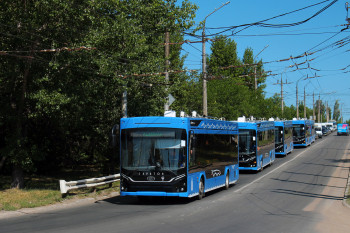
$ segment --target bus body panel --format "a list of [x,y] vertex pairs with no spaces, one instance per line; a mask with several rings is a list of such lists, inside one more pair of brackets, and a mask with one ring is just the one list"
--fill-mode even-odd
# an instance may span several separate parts
[[[238,128],[237,123],[201,118],[157,117],[137,117],[133,118],[125,118],[121,119],[120,129],[122,137],[129,136],[129,140],[121,138],[121,196],[163,196],[186,197],[192,197],[199,194],[199,182],[203,178],[205,192],[210,191],[225,186],[226,174],[229,173],[229,183],[233,184],[239,179],[238,162]],[[143,167],[143,171],[139,171],[141,167],[134,170],[137,171],[128,171],[126,164],[133,164],[135,158],[130,159],[128,154],[138,152],[139,158],[138,162],[145,158],[154,158],[145,151],[135,149],[148,143],[148,138],[152,138],[151,149],[159,154],[164,154],[165,150],[169,154],[163,158],[168,158],[162,160],[162,165],[158,167],[156,166]],[[195,144],[196,140],[189,137],[197,138],[199,144],[204,142],[215,147],[219,143],[225,143],[226,147],[231,149],[228,151],[220,151],[207,152],[205,156],[212,156],[224,154],[225,158],[219,156],[211,158],[207,161],[202,156],[201,148],[191,147],[190,143]],[[180,146],[185,156],[186,162],[174,172],[170,172],[161,170],[170,162],[169,155],[171,150],[179,150]],[[176,134],[181,134],[177,131],[182,131],[181,140],[177,138],[173,139],[168,139]],[[209,166],[202,165],[210,160],[215,161]],[[198,166],[194,168],[190,163],[197,162]],[[179,141],[171,146],[169,141]],[[175,175],[173,174],[183,171],[182,173]],[[140,140],[145,142],[137,144]],[[232,148],[237,148],[235,152]],[[130,142],[132,139],[134,144]],[[128,147],[135,147],[130,149]],[[145,161],[149,163],[152,161]]]

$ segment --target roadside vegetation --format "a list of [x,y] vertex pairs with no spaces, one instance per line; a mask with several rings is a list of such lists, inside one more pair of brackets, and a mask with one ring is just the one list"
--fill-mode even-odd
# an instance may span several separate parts
[[25,185],[25,189],[18,189],[10,188],[11,176],[2,176],[0,180],[0,211],[12,211],[24,208],[31,208],[45,206],[72,199],[79,199],[89,197],[94,198],[98,198],[102,196],[108,196],[114,192],[119,192],[119,182],[115,182],[110,186],[109,184],[100,186],[93,188],[89,188],[73,190],[70,190],[68,194],[63,198],[60,192],[59,183],[59,179],[76,180],[95,177],[102,176],[97,170],[89,172],[82,170],[80,172],[74,171],[66,171],[63,173],[56,174],[57,177],[51,176],[40,176],[32,175],[34,176],[24,178]]

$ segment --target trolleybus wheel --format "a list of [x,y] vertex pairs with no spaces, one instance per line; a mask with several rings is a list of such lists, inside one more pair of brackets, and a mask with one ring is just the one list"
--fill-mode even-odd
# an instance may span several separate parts
[[263,160],[261,160],[260,164],[261,166],[260,171],[263,171]]
[[205,195],[204,188],[204,182],[202,177],[199,184],[199,190],[198,199],[201,200],[204,196]]
[[226,175],[225,182],[225,189],[228,190],[229,188],[229,170]]

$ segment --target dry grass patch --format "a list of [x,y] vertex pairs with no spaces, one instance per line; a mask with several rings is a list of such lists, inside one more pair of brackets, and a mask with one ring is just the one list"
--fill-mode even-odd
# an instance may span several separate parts
[[[119,192],[119,182],[115,182],[111,185],[104,185],[93,188],[88,188],[73,190],[69,191],[67,196],[63,198],[59,189],[59,179],[55,177],[43,176],[37,176],[25,177],[25,189],[10,189],[11,177],[9,176],[0,176],[0,211],[12,211],[24,208],[31,208],[49,205],[61,202],[67,199],[80,199],[88,197],[97,199],[102,198],[116,192]],[[58,177],[63,177],[68,180],[77,180],[92,177],[92,174],[84,175],[78,174],[75,176],[70,173],[66,178],[62,175],[58,175]],[[101,174],[94,174],[96,178]]]
[[8,189],[0,192],[0,210],[4,210],[6,211],[13,210],[17,210],[23,208],[31,208],[41,206],[49,205],[63,200],[59,191],[55,190],[34,190],[36,189],[31,190],[23,189],[25,190],[13,189]]

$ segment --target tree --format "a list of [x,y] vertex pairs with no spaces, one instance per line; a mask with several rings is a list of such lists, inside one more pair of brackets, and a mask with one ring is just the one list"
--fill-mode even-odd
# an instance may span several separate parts
[[334,105],[333,116],[333,120],[337,121],[337,123],[339,119],[341,114],[340,112],[339,105],[340,107],[339,100],[336,100],[335,104]]
[[[82,1],[63,1],[59,0],[45,1],[0,1],[0,21],[4,36],[0,40],[1,50],[12,51],[0,54],[0,91],[1,97],[0,116],[0,126],[2,131],[0,137],[0,166],[5,163],[13,172],[13,180],[12,187],[23,188],[23,171],[34,172],[38,170],[52,171],[62,166],[74,166],[79,163],[91,163],[96,164],[109,162],[108,134],[113,124],[117,123],[121,115],[121,95],[126,87],[129,92],[129,112],[133,115],[158,114],[163,106],[165,93],[164,77],[158,76],[137,76],[132,74],[150,74],[164,71],[164,33],[166,29],[171,31],[172,39],[182,41],[182,31],[191,27],[196,6],[184,0],[180,6],[176,5],[174,0],[155,0],[143,1],[139,0],[121,1],[114,0]],[[181,59],[178,47],[172,51],[170,60],[174,67],[181,67]],[[152,90],[145,88],[145,84],[156,84]],[[176,80],[181,78],[174,75],[173,83],[180,85]]]
[[[0,6],[0,20],[5,36],[0,39],[1,49],[8,51],[15,51],[5,53],[0,57],[1,79],[1,115],[5,116],[3,120],[5,146],[0,149],[2,155],[12,167],[13,180],[12,187],[23,188],[23,170],[35,170],[34,161],[42,160],[48,153],[48,136],[37,132],[37,127],[46,129],[49,124],[47,112],[52,116],[57,113],[57,107],[68,105],[71,99],[59,90],[63,87],[58,85],[56,91],[52,90],[55,85],[55,79],[48,74],[56,68],[53,63],[58,57],[67,55],[67,52],[57,50],[45,53],[41,50],[54,48],[73,47],[80,46],[79,39],[86,32],[89,22],[84,12],[87,7],[87,3],[79,2],[53,0],[49,2],[35,1],[1,1]],[[48,88],[45,90],[41,89],[44,84]],[[57,72],[65,71],[56,69]]]
[[[239,81],[243,80],[238,77],[242,74],[242,66],[241,68],[242,63],[238,57],[237,52],[237,46],[236,42],[224,36],[217,36],[212,44],[211,49],[211,53],[208,59],[208,64],[207,62],[209,76],[213,79],[220,78],[234,77],[237,82],[241,82]],[[231,66],[231,68],[228,67]]]
[[[208,82],[208,109],[211,115],[217,117],[224,117],[227,119],[235,119],[239,116],[246,115],[244,116],[266,117],[267,112],[265,112],[266,108],[260,107],[263,105],[267,105],[263,91],[264,88],[265,76],[263,71],[262,62],[258,62],[254,61],[253,51],[249,48],[245,51],[243,59],[244,63],[237,57],[237,46],[234,41],[224,36],[215,37],[215,41],[212,43],[210,56],[208,59],[208,71],[211,78]],[[258,88],[255,91],[254,80],[254,76],[252,72],[255,68],[250,64],[257,64],[257,70],[259,74]]]

